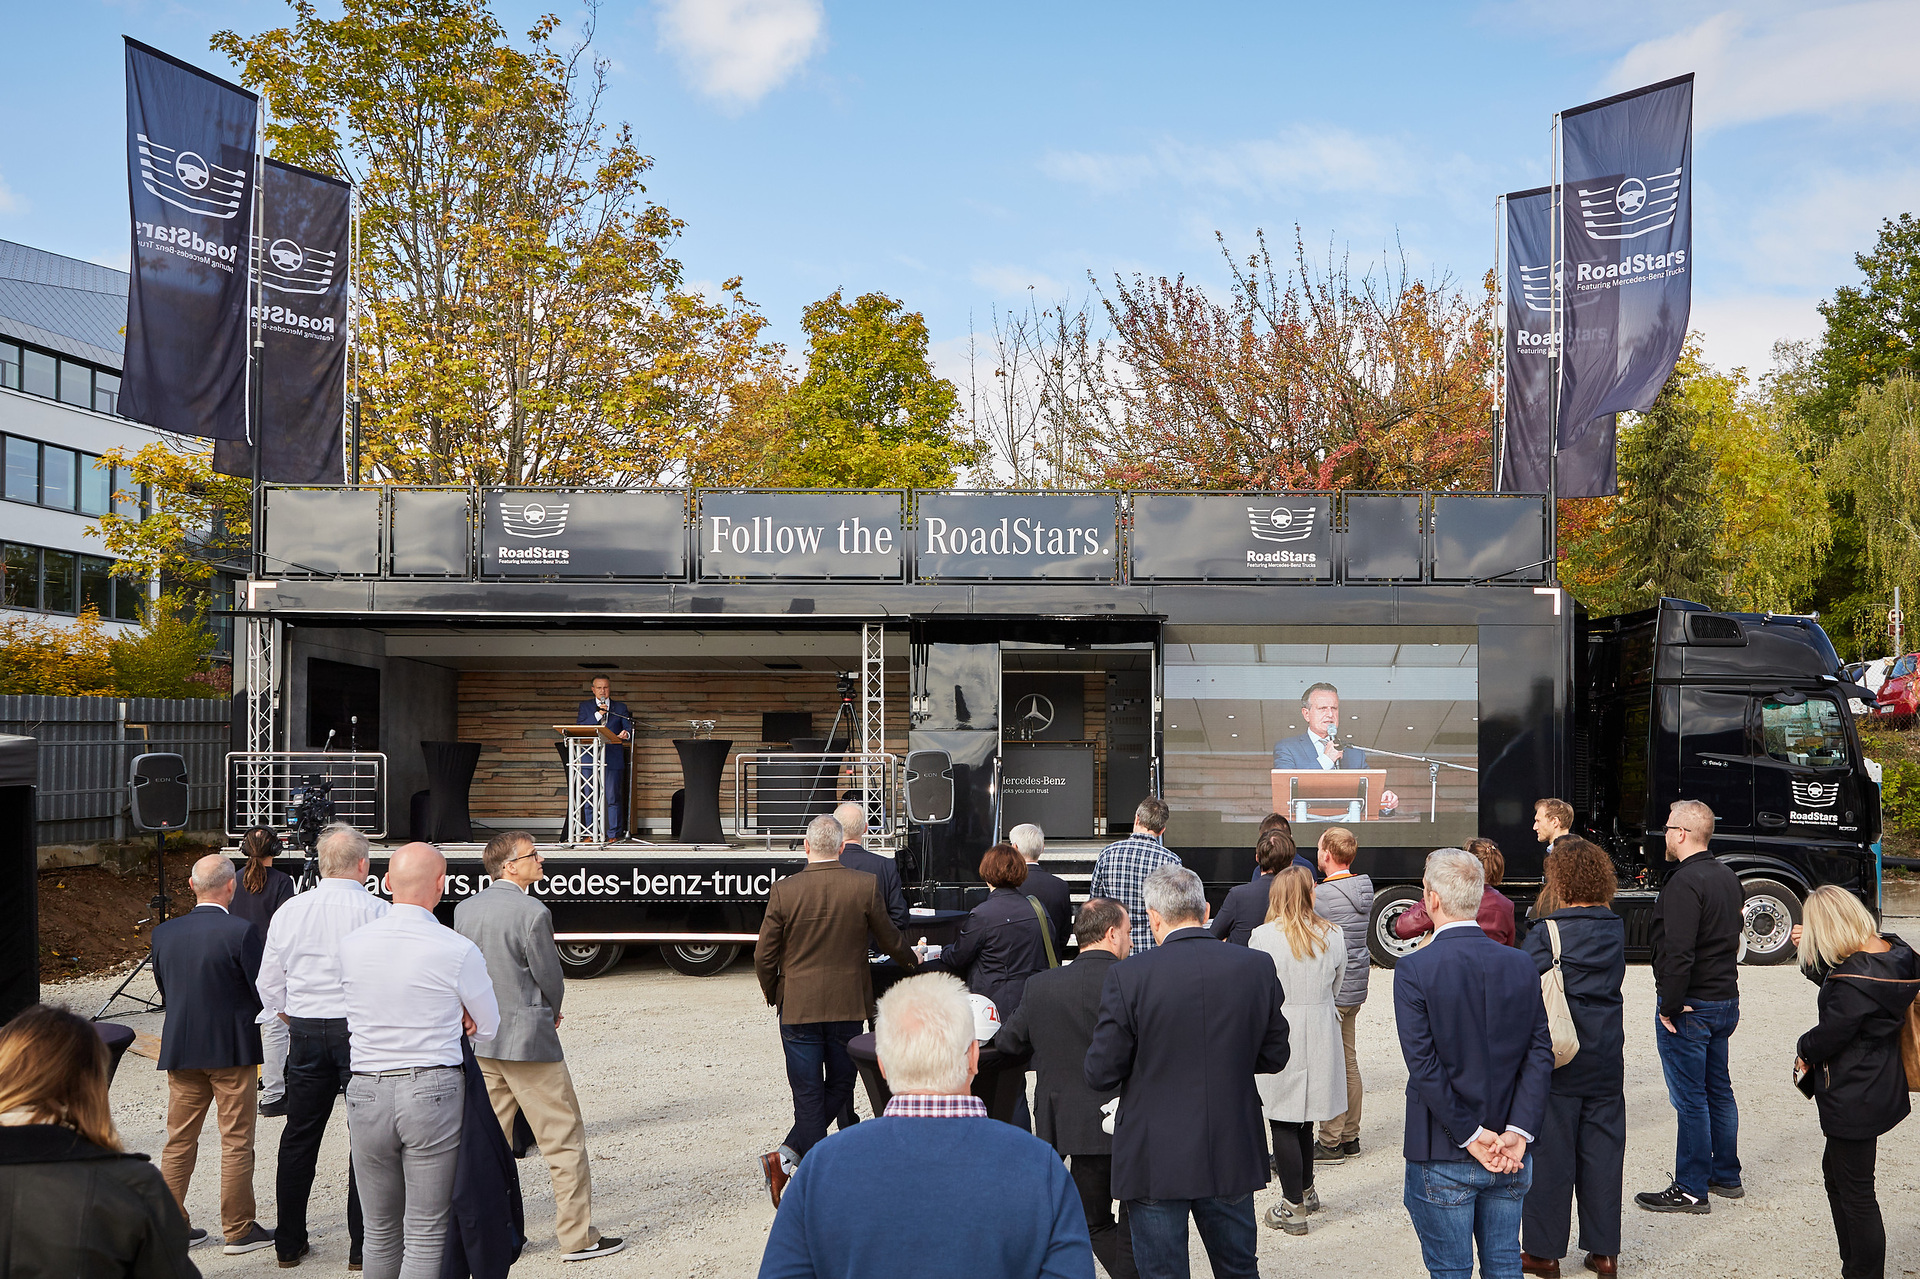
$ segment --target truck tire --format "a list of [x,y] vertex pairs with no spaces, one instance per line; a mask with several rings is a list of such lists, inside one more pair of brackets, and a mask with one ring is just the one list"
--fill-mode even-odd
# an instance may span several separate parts
[[624,946],[616,943],[584,942],[567,942],[555,944],[567,979],[588,979],[603,975],[619,963],[624,953]]
[[1790,940],[1790,928],[1801,922],[1802,904],[1798,892],[1788,885],[1772,878],[1755,877],[1741,880],[1745,895],[1743,910],[1745,921],[1745,951],[1742,962],[1754,965],[1773,965],[1787,962],[1796,956],[1797,949]]
[[1368,927],[1368,949],[1373,962],[1380,967],[1392,969],[1398,960],[1417,948],[1416,941],[1402,940],[1393,934],[1392,925],[1399,916],[1421,899],[1421,890],[1408,884],[1385,889],[1376,894]]
[[660,945],[659,950],[666,964],[676,972],[687,976],[702,977],[716,975],[728,967],[738,955],[741,947],[730,944],[686,942]]

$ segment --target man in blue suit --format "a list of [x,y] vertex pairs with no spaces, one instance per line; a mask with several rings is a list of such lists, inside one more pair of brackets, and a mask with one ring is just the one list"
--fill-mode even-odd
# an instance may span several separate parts
[[[610,842],[627,838],[626,812],[628,765],[628,748],[607,744],[605,748],[604,784],[607,804],[606,837]],[[626,704],[612,699],[610,680],[602,675],[592,681],[592,698],[579,703],[575,724],[603,726],[618,735],[622,742],[631,742],[633,734],[633,721]]]
[[1426,861],[1423,900],[1436,925],[1432,942],[1398,962],[1393,982],[1397,1027],[1408,1072],[1404,1152],[1407,1163],[1404,1202],[1420,1239],[1424,1261],[1433,1279],[1470,1279],[1476,1240],[1484,1279],[1519,1279],[1522,1273],[1518,1230],[1533,1169],[1527,1147],[1543,1124],[1554,1058],[1537,974],[1527,954],[1489,939],[1475,921],[1483,890],[1483,870],[1478,858],[1459,848],[1435,850]]
[[[1277,742],[1273,751],[1273,768],[1277,770],[1361,770],[1367,767],[1367,753],[1359,747],[1341,747],[1338,742],[1339,694],[1333,685],[1322,682],[1311,685],[1302,696],[1301,711],[1307,731]],[[1381,794],[1380,806],[1383,816],[1398,808],[1398,796],[1388,789]]]

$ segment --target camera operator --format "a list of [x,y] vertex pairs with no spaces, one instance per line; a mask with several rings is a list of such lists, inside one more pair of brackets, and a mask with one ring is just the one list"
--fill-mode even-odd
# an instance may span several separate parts
[[[257,985],[264,1012],[278,1015],[289,1027],[290,1047],[286,1070],[286,1125],[281,1140],[276,1181],[278,1215],[274,1245],[282,1267],[295,1265],[308,1250],[307,1209],[320,1145],[338,1096],[351,1072],[345,996],[339,959],[340,943],[348,933],[387,914],[387,903],[365,889],[370,866],[368,839],[348,825],[337,822],[321,830],[313,843],[321,879],[313,890],[299,894],[272,917]],[[357,1187],[350,1165],[348,1186],[349,1264],[361,1262],[364,1232]]]

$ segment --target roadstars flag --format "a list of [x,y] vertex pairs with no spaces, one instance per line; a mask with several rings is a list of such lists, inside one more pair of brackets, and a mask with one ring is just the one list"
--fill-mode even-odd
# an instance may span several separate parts
[[1561,376],[1559,494],[1564,497],[1597,496],[1616,492],[1611,414],[1648,409],[1670,374],[1684,341],[1690,312],[1692,75],[1686,75],[1561,113],[1564,362]]
[[258,99],[255,95],[129,38],[125,41],[132,253],[120,415],[166,431],[215,439],[242,440],[246,437],[246,359],[249,238],[253,219]]

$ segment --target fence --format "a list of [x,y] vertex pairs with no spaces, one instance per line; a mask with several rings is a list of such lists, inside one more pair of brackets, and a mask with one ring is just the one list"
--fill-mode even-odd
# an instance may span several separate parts
[[190,783],[190,828],[219,828],[223,809],[224,757],[231,745],[230,702],[225,698],[177,699],[0,695],[0,732],[31,736],[39,741],[38,844],[77,844],[134,835],[129,815],[128,762],[136,755],[148,751],[178,753],[185,759]]

